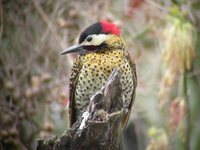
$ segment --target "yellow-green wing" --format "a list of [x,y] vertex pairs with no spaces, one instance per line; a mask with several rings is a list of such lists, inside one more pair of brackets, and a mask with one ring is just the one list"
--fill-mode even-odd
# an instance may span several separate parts
[[69,104],[68,113],[69,119],[68,117],[69,123],[70,128],[76,120],[76,110],[74,106],[75,104],[74,105],[75,101],[75,95],[77,80],[79,76],[79,73],[82,67],[81,62],[80,56],[78,56],[73,64],[72,71],[71,69],[70,79],[69,90],[70,100]]
[[136,66],[134,61],[131,57],[129,53],[126,51],[125,54],[125,56],[129,63],[131,68],[132,74],[132,78],[134,87],[133,89],[132,98],[130,103],[128,107],[128,111],[124,119],[122,124],[124,128],[128,122],[131,112],[131,109],[133,104],[135,100],[136,91],[137,81]]

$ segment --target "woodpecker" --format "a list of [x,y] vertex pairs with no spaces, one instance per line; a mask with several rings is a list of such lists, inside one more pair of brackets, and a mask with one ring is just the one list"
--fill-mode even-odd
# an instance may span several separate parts
[[101,21],[93,24],[86,28],[80,35],[79,40],[77,44],[68,48],[64,50],[61,54],[62,55],[70,53],[78,52],[78,55],[73,65],[70,77],[70,82],[69,89],[70,95],[69,112],[69,116],[70,126],[74,125],[73,124],[88,106],[91,96],[95,94],[96,91],[100,90],[102,86],[104,86],[113,70],[113,69],[117,68],[120,70],[121,74],[122,93],[124,97],[125,101],[124,105],[128,110],[123,122],[124,127],[126,125],[130,115],[132,106],[135,98],[135,94],[137,82],[136,69],[135,63],[126,50],[126,45],[123,40],[121,36],[120,37],[121,32],[120,28],[116,25],[112,23],[105,20]]

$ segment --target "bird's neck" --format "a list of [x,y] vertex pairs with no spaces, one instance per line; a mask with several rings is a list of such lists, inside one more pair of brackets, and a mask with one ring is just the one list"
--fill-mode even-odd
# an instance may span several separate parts
[[112,35],[114,36],[107,41],[106,42],[107,48],[110,49],[120,49],[124,50],[126,47],[126,45],[123,40],[120,36],[118,36]]

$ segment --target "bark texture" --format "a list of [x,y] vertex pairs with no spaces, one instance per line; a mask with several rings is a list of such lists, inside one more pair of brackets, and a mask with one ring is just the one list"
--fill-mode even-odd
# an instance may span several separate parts
[[105,86],[104,86],[98,91],[94,94],[90,100],[90,103],[87,109],[76,123],[68,130],[63,133],[60,137],[54,136],[47,139],[36,139],[36,150],[116,150],[120,149],[120,140],[122,132],[122,125],[121,123],[126,112],[125,108],[123,106],[123,99],[121,86],[120,79],[120,74],[119,70],[115,69],[110,76],[108,81]]

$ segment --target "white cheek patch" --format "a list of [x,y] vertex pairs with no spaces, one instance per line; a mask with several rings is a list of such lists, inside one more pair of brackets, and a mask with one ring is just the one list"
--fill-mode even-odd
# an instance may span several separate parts
[[93,40],[91,41],[93,44],[94,45],[100,45],[101,44],[108,39],[108,35],[104,34],[100,34],[98,35],[94,35]]
[[103,34],[97,34],[99,35],[95,34],[93,35],[89,35],[92,37],[92,41],[88,42],[87,41],[83,42],[83,45],[95,45],[96,46],[101,44],[109,38],[109,35]]

